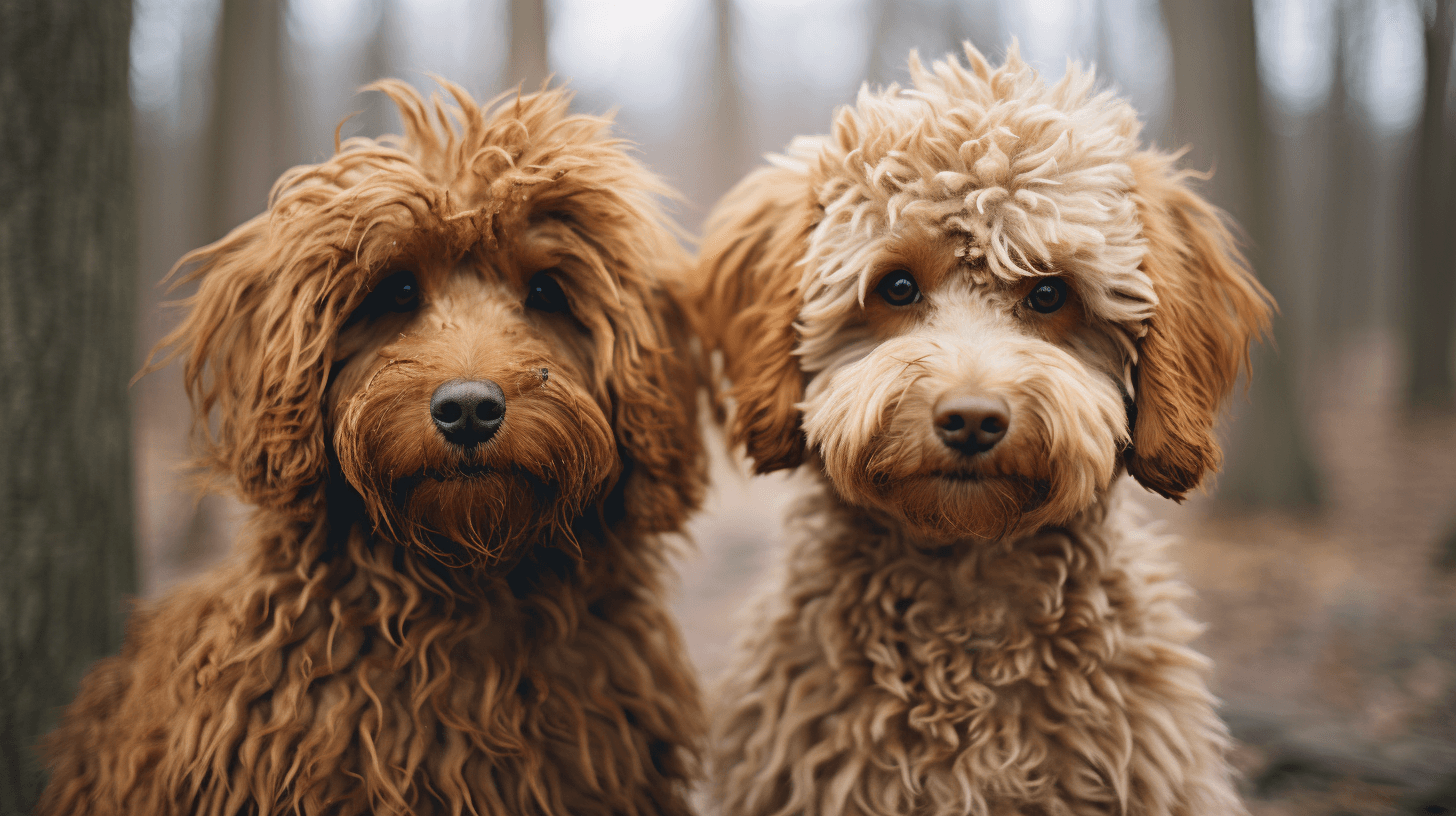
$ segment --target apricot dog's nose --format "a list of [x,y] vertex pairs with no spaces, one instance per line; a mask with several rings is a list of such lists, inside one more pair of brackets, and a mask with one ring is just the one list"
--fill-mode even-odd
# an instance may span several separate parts
[[941,396],[934,408],[934,422],[936,433],[944,444],[964,454],[971,455],[992,449],[1005,435],[1010,423],[1010,408],[1003,398],[968,391],[953,391]]
[[488,380],[469,380],[455,379],[440,385],[433,394],[430,407],[434,424],[448,441],[468,448],[489,439],[501,425],[506,408],[504,393],[496,383]]

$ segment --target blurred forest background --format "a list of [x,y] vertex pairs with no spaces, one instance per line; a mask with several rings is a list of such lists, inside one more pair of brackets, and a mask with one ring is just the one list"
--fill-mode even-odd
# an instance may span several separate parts
[[[998,60],[1014,36],[1028,59],[1054,80],[1069,58],[1091,63],[1144,114],[1146,139],[1169,150],[1191,144],[1187,165],[1215,171],[1205,190],[1242,224],[1256,272],[1282,304],[1272,341],[1256,352],[1254,380],[1227,427],[1226,469],[1209,492],[1180,509],[1147,493],[1141,503],[1185,540],[1174,552],[1198,595],[1194,612],[1210,624],[1203,638],[1257,814],[1456,813],[1456,337],[1456,96],[1452,55],[1456,2],[1445,0],[135,0],[131,7],[129,97],[133,154],[135,238],[105,270],[134,277],[135,293],[110,296],[136,316],[114,358],[128,376],[177,318],[157,282],[183,252],[213,240],[263,208],[270,185],[286,167],[326,157],[341,119],[343,136],[394,131],[397,122],[379,95],[356,93],[367,80],[397,75],[429,91],[431,71],[462,84],[480,99],[552,76],[574,88],[579,111],[611,111],[644,160],[685,195],[678,219],[695,230],[716,198],[765,154],[797,134],[824,132],[836,106],[851,102],[860,82],[904,82],[909,49],[937,59],[967,39]],[[222,497],[196,498],[183,472],[190,415],[175,366],[144,378],[130,389],[137,594],[150,598],[222,558],[244,510]],[[683,560],[679,609],[695,659],[709,680],[723,665],[734,635],[733,615],[772,555],[792,477],[747,478],[739,464],[719,456],[710,504],[694,525],[695,551]],[[6,398],[6,441],[21,440],[49,395],[42,383]],[[20,321],[32,307],[12,270],[0,269],[3,317]],[[0,525],[25,512],[27,470],[9,466]],[[36,51],[13,3],[0,4],[0,44]],[[4,611],[23,624],[39,590],[15,572]],[[30,654],[6,640],[0,666],[13,688]],[[0,327],[8,376],[27,348]],[[84,662],[51,678],[63,702]],[[34,725],[13,712],[0,715],[13,736]],[[0,250],[15,236],[0,218]]]

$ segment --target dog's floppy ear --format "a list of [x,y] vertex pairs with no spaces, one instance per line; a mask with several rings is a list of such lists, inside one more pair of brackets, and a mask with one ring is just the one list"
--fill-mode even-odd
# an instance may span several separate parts
[[184,381],[193,405],[195,430],[200,442],[200,465],[216,476],[233,479],[243,500],[303,517],[311,513],[329,464],[321,410],[342,296],[327,279],[338,271],[334,262],[283,251],[273,229],[278,222],[266,212],[240,226],[225,237],[182,258],[176,269],[190,269],[180,282],[199,281],[198,291],[186,301],[189,311],[182,324],[158,344],[152,355],[185,356]]
[[736,405],[730,430],[732,444],[743,444],[758,473],[796,467],[802,462],[805,444],[798,404],[803,398],[804,378],[794,351],[799,340],[795,326],[802,304],[800,260],[804,257],[818,209],[806,174],[786,167],[763,167],[750,174],[725,196],[709,219],[700,256],[697,302],[706,352],[722,351],[724,376],[730,384],[727,393]]
[[1247,367],[1250,342],[1267,329],[1272,302],[1268,294],[1251,275],[1225,223],[1223,214],[1193,191],[1186,182],[1191,173],[1175,169],[1175,157],[1146,151],[1132,160],[1134,195],[1147,246],[1142,268],[1151,278],[1158,300],[1157,310],[1139,347],[1131,445],[1124,456],[1128,470],[1145,488],[1177,500],[1198,485],[1204,475],[1220,466],[1221,456],[1213,431],[1220,405],[1234,387],[1241,369]]
[[706,483],[706,458],[697,419],[700,378],[693,332],[675,280],[643,282],[640,307],[627,310],[616,326],[611,381],[615,414],[614,428],[625,469],[618,510],[644,532],[668,532],[680,529],[688,514],[700,504]]

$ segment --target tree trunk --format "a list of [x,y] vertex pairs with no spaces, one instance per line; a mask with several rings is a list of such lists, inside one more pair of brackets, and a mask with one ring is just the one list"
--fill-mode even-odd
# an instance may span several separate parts
[[74,693],[76,682],[93,661],[119,648],[126,596],[135,591],[128,384],[133,369],[134,219],[128,62],[131,4],[125,0],[81,3],[50,0],[0,0],[0,105],[7,122],[0,135],[0,339],[0,451],[0,680],[0,814],[29,813],[43,780],[33,747]]
[[1451,152],[1456,136],[1445,112],[1447,88],[1452,65],[1453,29],[1456,25],[1456,1],[1436,0],[1426,17],[1424,32],[1425,81],[1421,116],[1416,140],[1410,209],[1412,257],[1407,280],[1405,335],[1409,364],[1406,394],[1410,408],[1451,408],[1456,391],[1453,386],[1452,355],[1453,330],[1456,326],[1456,241],[1452,235],[1456,212],[1456,159]]
[[1354,46],[1370,36],[1362,22],[1370,20],[1370,12],[1360,0],[1337,0],[1333,7],[1334,49],[1331,89],[1321,124],[1328,137],[1323,186],[1322,220],[1318,225],[1319,266],[1312,278],[1316,285],[1312,292],[1315,319],[1321,345],[1339,342],[1373,320],[1378,244],[1369,225],[1381,223],[1376,191],[1380,186],[1378,150],[1368,119],[1353,99],[1348,75],[1353,67],[1361,67],[1360,54],[1368,49]]
[[984,0],[872,0],[868,12],[874,21],[871,33],[869,61],[866,80],[879,87],[894,81],[904,86],[908,79],[907,67],[910,50],[915,49],[924,65],[951,56],[965,62],[962,44],[969,40],[985,53],[992,62],[998,62],[1007,46],[1000,29],[997,2]]
[[[394,35],[399,24],[397,3],[393,0],[380,0],[379,16],[365,48],[360,86],[394,76]],[[393,105],[382,93],[369,93],[359,101],[364,111],[355,118],[358,134],[374,138],[386,133],[400,133],[402,128]]]
[[711,82],[711,106],[706,136],[712,143],[707,155],[714,157],[709,170],[712,175],[709,189],[702,191],[701,200],[715,201],[753,167],[757,160],[748,147],[751,141],[745,125],[743,92],[739,85],[734,46],[736,36],[735,20],[732,0],[713,0],[714,24],[714,46]]
[[[1295,295],[1273,236],[1279,234],[1273,199],[1273,163],[1270,159],[1270,136],[1262,112],[1252,1],[1162,0],[1172,47],[1176,100],[1172,125],[1176,144],[1190,143],[1194,148],[1185,162],[1196,168],[1218,168],[1208,189],[1213,200],[1233,215],[1248,236],[1247,256],[1258,277],[1277,299],[1289,307]],[[1220,500],[1237,505],[1273,508],[1300,508],[1318,505],[1321,494],[1304,423],[1300,419],[1293,376],[1298,340],[1288,319],[1275,319],[1272,338],[1255,349],[1248,405],[1240,406],[1222,476],[1218,483]]]
[[209,164],[206,182],[210,187],[202,198],[211,209],[208,242],[220,237],[232,228],[263,211],[273,182],[293,163],[295,151],[288,76],[283,43],[285,0],[222,0],[215,43],[212,107],[208,135]]
[[506,78],[506,84],[520,84],[524,92],[532,92],[538,89],[549,73],[546,7],[544,0],[509,0],[510,46]]

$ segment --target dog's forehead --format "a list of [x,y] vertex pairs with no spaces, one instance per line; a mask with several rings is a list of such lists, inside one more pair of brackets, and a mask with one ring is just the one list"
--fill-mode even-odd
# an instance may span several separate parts
[[1003,282],[1054,272],[1075,278],[1090,308],[1102,318],[1134,328],[1151,316],[1156,300],[1150,280],[1141,267],[1146,244],[1135,201],[1132,159],[1139,149],[1137,116],[1127,103],[1108,94],[1092,95],[1090,77],[1075,70],[1050,89],[1024,66],[1011,77],[975,76],[961,68],[955,83],[940,76],[917,75],[915,88],[861,94],[855,106],[840,110],[831,135],[798,141],[789,151],[809,175],[824,214],[810,238],[803,291],[837,300],[847,286],[861,303],[883,271],[876,263],[904,234],[933,232],[955,261],[983,267]]
[[659,179],[639,164],[611,135],[607,118],[569,114],[563,93],[549,92],[522,97],[485,110],[463,101],[464,110],[437,106],[433,119],[407,105],[404,135],[351,139],[322,164],[299,168],[291,174],[275,208],[283,236],[294,243],[316,245],[350,255],[368,275],[398,262],[424,258],[449,262],[471,252],[504,253],[517,249],[523,235],[537,232],[544,221],[567,226],[551,236],[591,236],[591,241],[574,243],[577,250],[610,255],[616,266],[643,266],[639,258],[671,254],[657,249],[673,244],[670,221],[659,202],[671,194]]
[[903,192],[877,201],[866,196],[855,207],[826,207],[826,216],[811,236],[802,285],[808,303],[851,299],[861,305],[885,272],[904,263],[917,273],[938,276],[940,272],[961,268],[984,283],[1011,283],[1027,277],[1056,273],[1071,279],[1091,311],[1103,320],[1124,325],[1138,334],[1158,303],[1151,280],[1141,267],[1145,246],[1131,200],[1100,208],[1083,220],[1069,216],[1073,206],[1049,195],[1032,208],[1008,195],[980,209],[961,200],[942,198],[921,199]]

